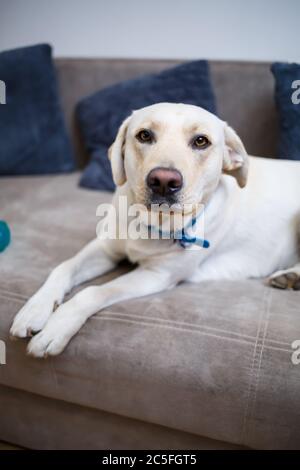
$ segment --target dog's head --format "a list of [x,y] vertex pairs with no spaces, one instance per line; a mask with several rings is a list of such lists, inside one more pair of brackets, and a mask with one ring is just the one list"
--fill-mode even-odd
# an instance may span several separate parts
[[222,172],[229,174],[236,178],[238,184],[242,187],[246,185],[248,166],[248,156],[240,139],[231,127],[214,115],[197,106],[181,104],[159,103],[136,111],[121,124],[115,141],[112,145],[109,152],[114,180],[117,185],[122,185],[127,181],[136,198],[136,202],[147,205],[154,204],[160,204],[177,205],[179,209],[184,204],[197,204],[207,200],[218,185]]

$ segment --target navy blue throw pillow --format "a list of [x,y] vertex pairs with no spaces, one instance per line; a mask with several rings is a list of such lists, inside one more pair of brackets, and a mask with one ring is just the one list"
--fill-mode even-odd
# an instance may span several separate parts
[[161,102],[174,102],[197,105],[213,113],[216,112],[215,100],[210,80],[208,61],[201,60],[182,64],[154,75],[148,75],[119,83],[101,90],[81,101],[77,107],[77,115],[87,150],[92,158],[84,171],[80,182],[82,186],[94,189],[113,191],[114,187],[110,165],[107,155],[108,148],[113,143],[120,125],[125,118],[134,110],[153,104]]
[[279,117],[280,129],[277,153],[279,158],[296,160],[300,160],[300,64],[292,63],[275,63],[270,67],[275,79],[275,99]]
[[51,55],[51,47],[45,44],[12,50],[0,53],[0,80],[5,84],[6,94],[6,103],[0,105],[0,175],[46,174],[71,171],[74,167],[73,152],[67,135],[59,99],[56,77]]

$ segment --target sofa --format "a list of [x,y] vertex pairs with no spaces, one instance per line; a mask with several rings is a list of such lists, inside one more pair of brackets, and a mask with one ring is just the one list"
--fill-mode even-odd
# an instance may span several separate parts
[[[204,282],[200,284],[183,284],[164,293],[118,303],[101,311],[88,321],[60,356],[39,360],[26,355],[27,340],[10,341],[9,330],[14,316],[57,264],[76,253],[84,244],[94,237],[97,222],[96,209],[99,203],[109,201],[112,194],[83,189],[78,186],[80,171],[88,160],[74,116],[74,108],[78,100],[102,87],[127,78],[161,70],[179,62],[156,60],[56,59],[56,65],[65,116],[76,154],[78,171],[67,175],[0,178],[0,218],[8,221],[12,234],[12,243],[0,256],[0,338],[6,344],[6,365],[0,365],[0,439],[26,448],[37,449],[300,449],[300,366],[292,361],[292,343],[300,337],[300,298],[297,292],[272,289],[262,280]],[[277,119],[273,96],[274,86],[268,63],[231,62],[212,61],[210,65],[219,114],[237,130],[250,154],[274,158],[277,136]],[[117,270],[94,281],[99,284],[132,268],[123,262]]]

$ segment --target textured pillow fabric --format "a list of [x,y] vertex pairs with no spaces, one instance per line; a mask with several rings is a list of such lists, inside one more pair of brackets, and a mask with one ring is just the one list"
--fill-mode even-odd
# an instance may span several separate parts
[[[278,157],[287,159],[300,160],[300,103],[296,103],[300,99],[300,94],[298,90],[300,82],[300,64],[292,63],[273,63],[271,69],[275,79],[275,96],[276,104],[279,115],[280,131],[277,151]],[[298,80],[299,82],[292,87],[293,83]]]
[[4,81],[6,86],[6,104],[0,105],[0,175],[35,174],[66,172],[75,168],[71,146],[67,134],[60,105],[56,78],[51,56],[51,46],[44,44],[12,50],[0,53],[0,80]]
[[185,63],[155,75],[149,75],[119,83],[101,90],[79,102],[77,109],[77,115],[87,149],[91,157],[91,161],[83,173],[80,184],[88,188],[113,191],[114,187],[109,161],[107,155],[108,148],[114,140],[121,123],[132,111],[159,102],[177,102],[196,105],[200,106],[214,113],[216,112],[215,100],[210,81],[208,61],[200,61]]

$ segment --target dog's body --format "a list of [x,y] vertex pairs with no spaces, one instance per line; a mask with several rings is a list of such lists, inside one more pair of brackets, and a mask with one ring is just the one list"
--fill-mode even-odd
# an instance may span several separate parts
[[[203,110],[189,105],[173,105],[165,103],[152,106],[136,112],[123,123],[111,151],[111,161],[115,181],[118,186],[112,202],[118,211],[119,196],[126,196],[128,204],[172,201],[179,210],[186,203],[205,203],[205,237],[211,243],[209,248],[195,251],[183,248],[171,238],[166,240],[140,239],[96,239],[73,258],[63,263],[53,271],[44,285],[27,303],[16,317],[11,330],[12,336],[25,337],[41,330],[30,342],[28,348],[29,353],[38,357],[59,354],[89,317],[108,305],[126,299],[156,293],[174,286],[182,281],[199,282],[205,280],[228,279],[241,279],[271,276],[271,281],[275,286],[300,288],[299,240],[300,228],[300,166],[297,162],[248,157],[238,136],[222,121]],[[75,286],[113,269],[119,261],[126,257],[139,265],[135,270],[104,285],[86,288],[66,303],[62,303],[65,295]]]
[[[247,186],[242,189],[238,187],[234,179],[227,175],[223,175],[217,188],[205,209],[205,236],[210,242],[210,248],[199,253],[192,253],[190,258],[195,258],[195,266],[189,262],[183,279],[197,282],[207,280],[227,279],[236,280],[251,278],[266,277],[278,270],[296,264],[298,257],[298,245],[297,224],[299,215],[299,233],[300,229],[300,166],[299,162],[268,159],[257,157],[250,157],[250,162]],[[167,253],[178,254],[182,263],[183,250],[171,240],[128,240],[116,240],[116,249],[133,262],[141,264],[148,258],[153,259],[154,253],[163,255]],[[120,194],[133,200],[127,183],[116,190],[115,198],[116,204]]]

